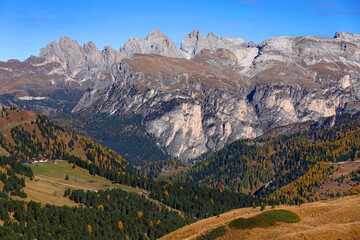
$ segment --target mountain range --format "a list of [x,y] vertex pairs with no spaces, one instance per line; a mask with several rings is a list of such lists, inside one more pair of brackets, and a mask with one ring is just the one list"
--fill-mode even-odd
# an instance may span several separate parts
[[360,87],[360,35],[342,32],[336,32],[334,38],[313,36],[293,37],[275,37],[258,44],[246,41],[242,38],[218,37],[211,32],[206,36],[195,30],[190,33],[182,40],[180,48],[168,37],[156,28],[143,39],[137,37],[128,41],[119,51],[107,46],[100,52],[92,41],[81,46],[75,40],[65,37],[42,48],[38,57],[32,56],[23,62],[12,60],[0,63],[0,101],[6,105],[13,105],[48,114],[67,112],[71,114],[102,114],[109,117],[128,118],[139,115],[142,134],[155,139],[156,145],[172,157],[188,161],[218,150],[230,143],[239,139],[259,137],[275,129],[299,123],[314,122],[343,113],[354,113],[359,111]]

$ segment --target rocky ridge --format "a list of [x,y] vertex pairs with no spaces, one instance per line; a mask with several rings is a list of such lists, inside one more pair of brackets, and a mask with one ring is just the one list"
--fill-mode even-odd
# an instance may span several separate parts
[[242,49],[248,47],[256,47],[253,42],[248,43],[242,38],[231,38],[225,36],[219,39],[215,34],[211,32],[206,36],[205,36],[199,31],[194,30],[189,34],[182,40],[180,49],[185,52],[188,58],[193,58],[203,49],[208,49],[213,51],[219,49],[226,49],[235,50]]
[[360,58],[359,35],[340,32],[336,33],[334,38],[326,38],[314,36],[296,37],[275,37],[256,45],[241,38],[218,37],[211,33],[205,36],[198,31],[193,31],[183,39],[180,50],[166,35],[156,28],[143,39],[139,38],[131,39],[118,52],[107,46],[101,53],[91,41],[82,47],[74,40],[67,38],[61,38],[59,43],[53,42],[40,51],[40,56],[28,60],[27,64],[33,68],[42,67],[45,76],[56,85],[73,82],[72,86],[64,84],[70,89],[79,88],[83,95],[72,112],[104,113],[110,115],[129,116],[141,113],[144,128],[147,134],[154,136],[158,143],[171,155],[185,161],[219,149],[228,143],[241,138],[255,138],[275,128],[295,123],[318,120],[350,109],[354,112],[359,111]]

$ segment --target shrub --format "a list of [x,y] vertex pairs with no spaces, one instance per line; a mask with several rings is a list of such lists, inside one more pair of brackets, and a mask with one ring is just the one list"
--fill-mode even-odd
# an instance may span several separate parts
[[214,240],[219,237],[224,236],[227,230],[226,230],[225,226],[220,226],[222,227],[219,227],[204,235],[196,239],[199,240]]
[[230,222],[229,226],[238,229],[243,229],[241,230],[254,228],[258,227],[263,228],[267,228],[276,224],[276,220],[275,220],[272,218],[262,214],[260,214],[253,217],[247,219],[243,218],[241,218],[234,220],[231,222]]
[[261,206],[260,211],[261,211],[265,210],[266,206],[265,204],[261,204]]
[[277,221],[280,222],[293,223],[298,222],[300,221],[300,217],[296,214],[290,211],[286,210],[273,210],[268,212],[262,213],[265,215],[272,218]]
[[248,219],[242,218],[237,219],[230,222],[229,226],[233,228],[240,229],[249,229],[258,227],[263,228],[267,228],[276,224],[276,222],[280,222],[293,223],[298,222],[300,221],[300,217],[296,214],[290,211],[284,210],[273,210],[271,211],[262,213]]

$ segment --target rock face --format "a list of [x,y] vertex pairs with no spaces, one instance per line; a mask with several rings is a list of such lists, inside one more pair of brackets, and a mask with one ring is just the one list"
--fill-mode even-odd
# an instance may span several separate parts
[[326,38],[314,36],[296,37],[275,37],[256,45],[241,38],[217,37],[210,32],[206,37],[198,31],[193,31],[183,39],[180,49],[157,28],[143,39],[137,38],[129,40],[119,52],[107,46],[101,53],[91,41],[82,47],[73,40],[66,38],[60,39],[59,43],[53,42],[41,50],[40,58],[33,57],[23,63],[15,62],[4,64],[0,70],[10,76],[15,74],[14,68],[27,64],[33,73],[41,72],[48,83],[53,81],[56,86],[71,89],[80,89],[82,96],[72,112],[102,113],[124,117],[141,114],[142,125],[147,134],[153,136],[159,145],[171,155],[185,161],[198,158],[204,154],[217,150],[236,139],[257,137],[276,128],[299,122],[314,121],[346,111],[356,112],[360,110],[360,58],[359,35],[340,32],[336,33],[335,38]]

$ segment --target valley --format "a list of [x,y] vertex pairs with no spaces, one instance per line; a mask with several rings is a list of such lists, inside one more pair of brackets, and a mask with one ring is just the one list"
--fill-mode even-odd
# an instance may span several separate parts
[[[138,226],[137,233],[130,238],[142,236],[141,231],[145,230],[150,239],[155,239],[173,231],[163,239],[195,239],[221,226],[225,226],[226,234],[218,239],[249,238],[247,239],[274,238],[281,232],[287,231],[289,235],[284,235],[284,239],[299,239],[303,236],[315,239],[319,235],[328,236],[324,229],[331,228],[336,225],[341,230],[330,233],[345,239],[358,234],[357,215],[350,215],[349,206],[358,201],[360,168],[359,151],[359,126],[360,122],[358,114],[345,114],[338,117],[333,126],[324,129],[319,128],[309,131],[236,141],[193,166],[171,159],[150,163],[136,169],[117,153],[87,138],[74,134],[55,124],[45,116],[13,107],[9,108],[3,107],[1,122],[1,143],[4,153],[3,162],[16,161],[18,165],[5,164],[2,170],[8,177],[2,176],[2,197],[30,204],[34,201],[49,206],[89,208],[89,213],[104,208],[105,214],[120,214],[116,212],[129,204],[141,215],[146,211],[133,203],[152,204],[150,209],[156,209],[163,220],[157,219],[161,222],[176,221],[168,227],[151,230],[156,220],[150,220],[154,213],[148,212],[146,220]],[[291,229],[286,223],[278,223],[260,231],[250,230],[235,230],[226,224],[240,217],[248,218],[257,215],[262,207],[268,208],[275,205],[275,210],[282,209],[289,210],[299,215],[302,220],[298,223],[291,223]],[[325,224],[323,219],[334,214],[333,209],[341,209],[346,213],[341,221]],[[134,218],[122,214],[122,224],[129,224]],[[43,158],[56,161],[30,163],[33,159]],[[100,196],[110,200],[114,196],[116,201],[103,202],[95,199]],[[10,224],[6,217],[2,217],[3,224]],[[115,225],[108,232],[114,234]],[[314,223],[313,216],[319,220],[318,224]],[[26,173],[28,177],[22,177],[21,171]],[[22,221],[17,214],[16,221]],[[340,208],[340,200],[345,203]],[[316,225],[316,229],[311,228],[312,224]],[[134,202],[129,202],[130,195]],[[116,199],[123,199],[121,204]],[[153,222],[147,226],[146,221]],[[13,171],[20,173],[14,176]],[[179,228],[191,223],[183,229]],[[131,234],[129,228],[126,233]]]
[[[41,41],[42,47],[36,56],[32,55],[23,61],[12,59],[0,62],[0,239],[120,239],[133,240],[286,239],[360,239],[360,34],[338,31],[333,36],[299,35],[282,36],[274,35],[257,43],[239,37],[217,36],[211,32],[206,35],[195,29],[175,41],[156,28],[150,31],[143,31],[141,37],[132,37],[117,50],[100,42],[101,51],[92,40],[84,43],[85,33],[77,40],[62,35],[58,41]],[[341,4],[312,2],[302,3],[303,7],[330,8]],[[257,5],[257,1],[235,1],[241,4]],[[349,17],[355,14],[342,14]]]

